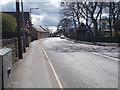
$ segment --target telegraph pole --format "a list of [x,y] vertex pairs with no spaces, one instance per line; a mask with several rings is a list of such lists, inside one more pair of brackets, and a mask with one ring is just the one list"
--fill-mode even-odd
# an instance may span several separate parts
[[30,7],[29,17],[30,15],[30,32],[31,42],[33,42],[32,29],[32,22],[31,15],[31,11],[32,9]]
[[[25,54],[26,51],[26,41],[25,30],[24,29],[22,30],[23,34],[23,50]],[[23,0],[21,0],[21,4],[22,16],[22,28],[26,27],[25,26],[24,14],[23,7]]]
[[22,51],[22,46],[21,39],[21,35],[20,22],[20,11],[19,4],[19,0],[16,0],[16,14],[17,26],[18,38],[18,47],[19,59],[22,59],[23,58]]

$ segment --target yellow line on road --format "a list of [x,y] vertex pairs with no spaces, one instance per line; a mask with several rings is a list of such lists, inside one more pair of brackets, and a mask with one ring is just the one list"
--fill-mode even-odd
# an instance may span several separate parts
[[46,57],[47,60],[48,58],[48,61],[51,67],[56,79],[58,84],[61,89],[63,88],[63,87],[57,74],[51,62],[49,57],[48,56],[46,52],[42,47],[43,46],[40,46]]

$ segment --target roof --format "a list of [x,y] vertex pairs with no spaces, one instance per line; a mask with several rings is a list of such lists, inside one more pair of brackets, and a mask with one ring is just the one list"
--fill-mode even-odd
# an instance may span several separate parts
[[40,32],[46,32],[44,29],[39,26],[33,25],[32,26],[33,28]]
[[49,32],[49,31],[48,27],[44,26],[40,26],[41,28],[47,32]]

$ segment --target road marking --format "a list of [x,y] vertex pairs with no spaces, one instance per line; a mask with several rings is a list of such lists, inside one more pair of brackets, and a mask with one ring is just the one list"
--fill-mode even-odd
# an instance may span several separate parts
[[98,53],[92,52],[93,54],[101,56],[112,59],[118,61],[120,60],[118,58],[114,58],[109,56],[100,54]]
[[46,52],[42,47],[43,46],[40,46],[46,57],[46,59],[48,59],[50,65],[54,74],[58,84],[61,89],[63,88],[63,87],[57,74],[51,62],[49,57],[48,56]]

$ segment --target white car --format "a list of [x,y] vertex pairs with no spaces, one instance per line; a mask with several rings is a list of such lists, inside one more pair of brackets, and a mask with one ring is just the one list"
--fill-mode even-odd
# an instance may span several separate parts
[[60,36],[61,39],[65,39],[65,36],[63,35]]
[[56,37],[60,37],[60,35],[56,35]]

